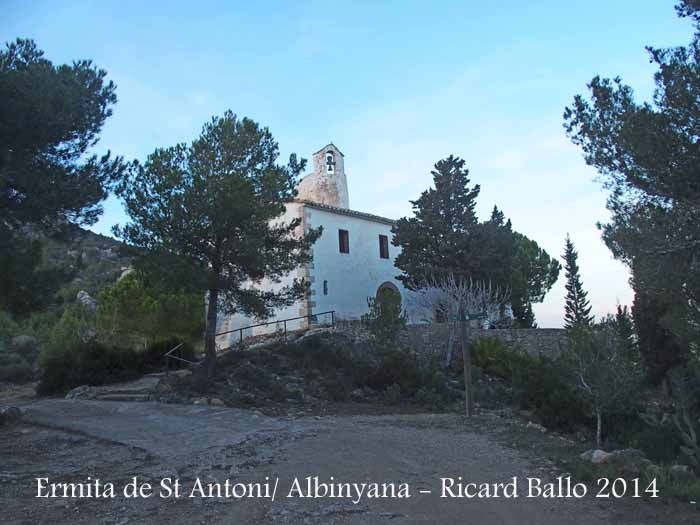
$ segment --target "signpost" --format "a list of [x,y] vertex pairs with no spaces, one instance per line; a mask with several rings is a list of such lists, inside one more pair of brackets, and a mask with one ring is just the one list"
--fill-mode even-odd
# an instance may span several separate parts
[[460,306],[459,314],[450,317],[451,320],[460,321],[460,339],[465,367],[464,372],[466,404],[466,416],[471,417],[474,411],[474,404],[471,371],[471,359],[469,347],[467,343],[468,339],[467,335],[468,325],[467,321],[478,320],[483,320],[487,319],[487,315],[485,311],[470,314],[465,312],[463,308]]

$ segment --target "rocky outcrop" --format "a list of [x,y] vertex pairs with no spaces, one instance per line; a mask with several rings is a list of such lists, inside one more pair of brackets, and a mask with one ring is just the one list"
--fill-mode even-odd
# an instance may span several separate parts
[[90,296],[90,294],[83,290],[80,290],[76,296],[76,300],[86,308],[91,311],[95,311],[97,307],[97,302],[94,298]]

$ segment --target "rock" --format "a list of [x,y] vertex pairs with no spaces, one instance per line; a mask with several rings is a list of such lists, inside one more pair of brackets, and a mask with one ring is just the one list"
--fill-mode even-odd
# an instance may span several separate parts
[[97,388],[87,385],[83,385],[73,389],[66,394],[65,399],[70,400],[91,400],[96,398],[98,393]]
[[208,404],[207,401],[208,400],[204,397],[198,397],[200,398],[196,398],[193,402],[194,405],[204,405]]
[[547,432],[547,428],[542,425],[529,421],[526,426],[526,428],[530,428],[544,433]]
[[350,395],[351,399],[356,402],[362,402],[366,401],[366,398],[363,389],[359,388],[353,390]]
[[585,461],[589,461],[594,464],[604,464],[608,462],[610,458],[610,454],[602,450],[598,449],[594,449],[585,452],[580,455],[580,458]]
[[128,267],[124,269],[120,275],[117,280],[118,283],[120,281],[130,274],[134,272],[134,270],[132,267]]
[[213,398],[209,400],[209,405],[214,406],[225,406],[225,404],[221,399],[217,398]]
[[689,466],[685,465],[672,465],[669,469],[669,475],[672,480],[679,481],[691,481],[696,479],[696,475]]
[[95,311],[97,307],[97,301],[93,298],[84,290],[80,290],[76,296],[76,300],[82,304],[86,308],[91,311]]
[[0,406],[0,426],[1,426],[15,422],[21,419],[23,414],[22,410],[20,408],[13,406]]

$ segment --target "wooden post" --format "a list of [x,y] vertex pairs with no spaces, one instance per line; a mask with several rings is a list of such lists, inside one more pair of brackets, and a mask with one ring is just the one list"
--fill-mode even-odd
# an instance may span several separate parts
[[471,417],[474,412],[474,405],[472,379],[471,360],[470,349],[468,343],[467,331],[468,327],[467,314],[464,305],[460,305],[459,309],[460,337],[460,341],[463,357],[464,378],[465,388],[465,408],[467,417]]

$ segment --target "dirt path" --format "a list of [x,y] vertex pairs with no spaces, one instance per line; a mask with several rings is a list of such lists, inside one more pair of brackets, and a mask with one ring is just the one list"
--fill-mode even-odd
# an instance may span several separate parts
[[[480,428],[490,423],[482,417],[469,421],[454,415],[354,416],[267,420],[263,426],[250,425],[249,432],[233,428],[229,443],[222,439],[222,420],[233,426],[237,418],[212,408],[213,413],[185,416],[164,426],[162,416],[148,414],[147,405],[113,411],[97,425],[83,419],[81,433],[23,424],[0,430],[0,520],[4,523],[473,523],[477,524],[515,523],[559,524],[564,523],[697,523],[697,515],[673,513],[672,507],[635,500],[556,499],[524,498],[527,476],[550,481],[560,474],[552,466],[534,456],[499,444]],[[49,477],[51,481],[75,482],[98,478],[122,487],[134,476],[157,487],[163,477],[177,478],[186,497],[198,478],[204,483],[261,483],[279,479],[275,500],[219,498],[139,499],[36,499],[36,477]],[[355,505],[349,498],[286,498],[296,477],[305,489],[307,476],[318,477],[320,483],[393,483],[398,488],[404,482],[409,488],[411,498],[361,499]],[[506,482],[517,476],[521,495],[518,499],[470,499],[440,498],[441,478],[460,477],[467,482]],[[140,427],[140,438],[151,433],[157,439],[165,427],[170,437],[180,432],[183,443],[199,444],[173,456],[133,445],[133,427]],[[53,423],[71,428],[70,418],[62,418],[56,409]],[[97,428],[108,428],[110,442],[93,436],[105,437]]]

